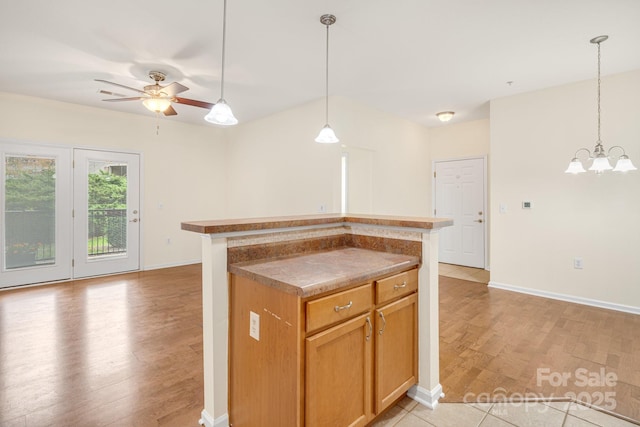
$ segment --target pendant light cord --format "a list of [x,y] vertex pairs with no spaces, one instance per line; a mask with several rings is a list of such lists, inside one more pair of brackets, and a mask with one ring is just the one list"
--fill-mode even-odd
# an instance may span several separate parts
[[326,74],[325,97],[325,113],[326,121],[325,125],[329,123],[328,118],[328,98],[329,76],[329,25],[326,25],[326,31],[327,29],[326,38]]
[[224,0],[223,15],[223,23],[222,46],[222,51],[221,74],[221,94],[220,99],[224,99],[224,83],[225,61],[225,56],[226,34],[226,18],[227,4],[227,0]]
[[601,73],[600,69],[601,65],[601,51],[600,47],[601,43],[599,42],[597,43],[598,51],[598,55],[597,59],[598,65],[597,93],[597,106],[598,128],[598,143],[602,142],[601,141],[601,117],[600,119],[601,113]]

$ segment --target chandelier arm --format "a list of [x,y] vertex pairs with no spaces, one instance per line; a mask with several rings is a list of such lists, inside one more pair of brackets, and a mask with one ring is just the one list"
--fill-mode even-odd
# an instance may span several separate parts
[[590,150],[586,148],[580,148],[575,152],[574,157],[575,158],[577,159],[578,157],[578,153],[583,152],[581,151],[586,151],[588,155],[587,161],[588,160],[593,158],[593,157]]
[[607,156],[608,158],[611,154],[611,151],[615,148],[620,148],[618,149],[622,150],[622,155],[625,156],[626,156],[626,153],[623,147],[619,146],[611,146],[607,152]]

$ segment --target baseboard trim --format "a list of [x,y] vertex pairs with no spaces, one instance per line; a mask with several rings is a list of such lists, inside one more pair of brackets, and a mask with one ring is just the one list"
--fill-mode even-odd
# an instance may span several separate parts
[[198,260],[189,260],[180,262],[164,264],[159,264],[150,266],[146,266],[141,270],[144,271],[155,270],[160,269],[176,267],[198,264],[202,262],[199,258]]
[[214,420],[212,416],[205,410],[203,409],[201,413],[201,419],[199,420],[199,424],[205,427],[229,427],[229,421],[228,414],[223,415]]
[[440,398],[444,397],[442,387],[439,383],[434,389],[430,390],[424,388],[417,385],[412,386],[407,393],[408,396],[419,403],[431,409],[435,409],[437,405]]
[[499,289],[527,294],[535,296],[558,300],[601,308],[623,312],[640,315],[640,307],[629,306],[597,300],[569,295],[521,287],[508,284],[490,281],[488,285],[489,287]]

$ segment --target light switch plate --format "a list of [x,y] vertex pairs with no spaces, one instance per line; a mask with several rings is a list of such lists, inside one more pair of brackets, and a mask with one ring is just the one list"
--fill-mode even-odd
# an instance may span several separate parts
[[260,315],[252,311],[250,311],[250,330],[249,332],[251,337],[258,341],[260,340]]

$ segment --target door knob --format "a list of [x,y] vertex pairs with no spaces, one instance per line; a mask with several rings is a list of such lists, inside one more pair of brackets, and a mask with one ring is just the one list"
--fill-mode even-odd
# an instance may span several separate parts
[[137,223],[138,221],[138,219],[136,218],[133,219],[129,222]]
[[474,220],[474,222],[483,223],[483,220],[481,219],[477,220]]

